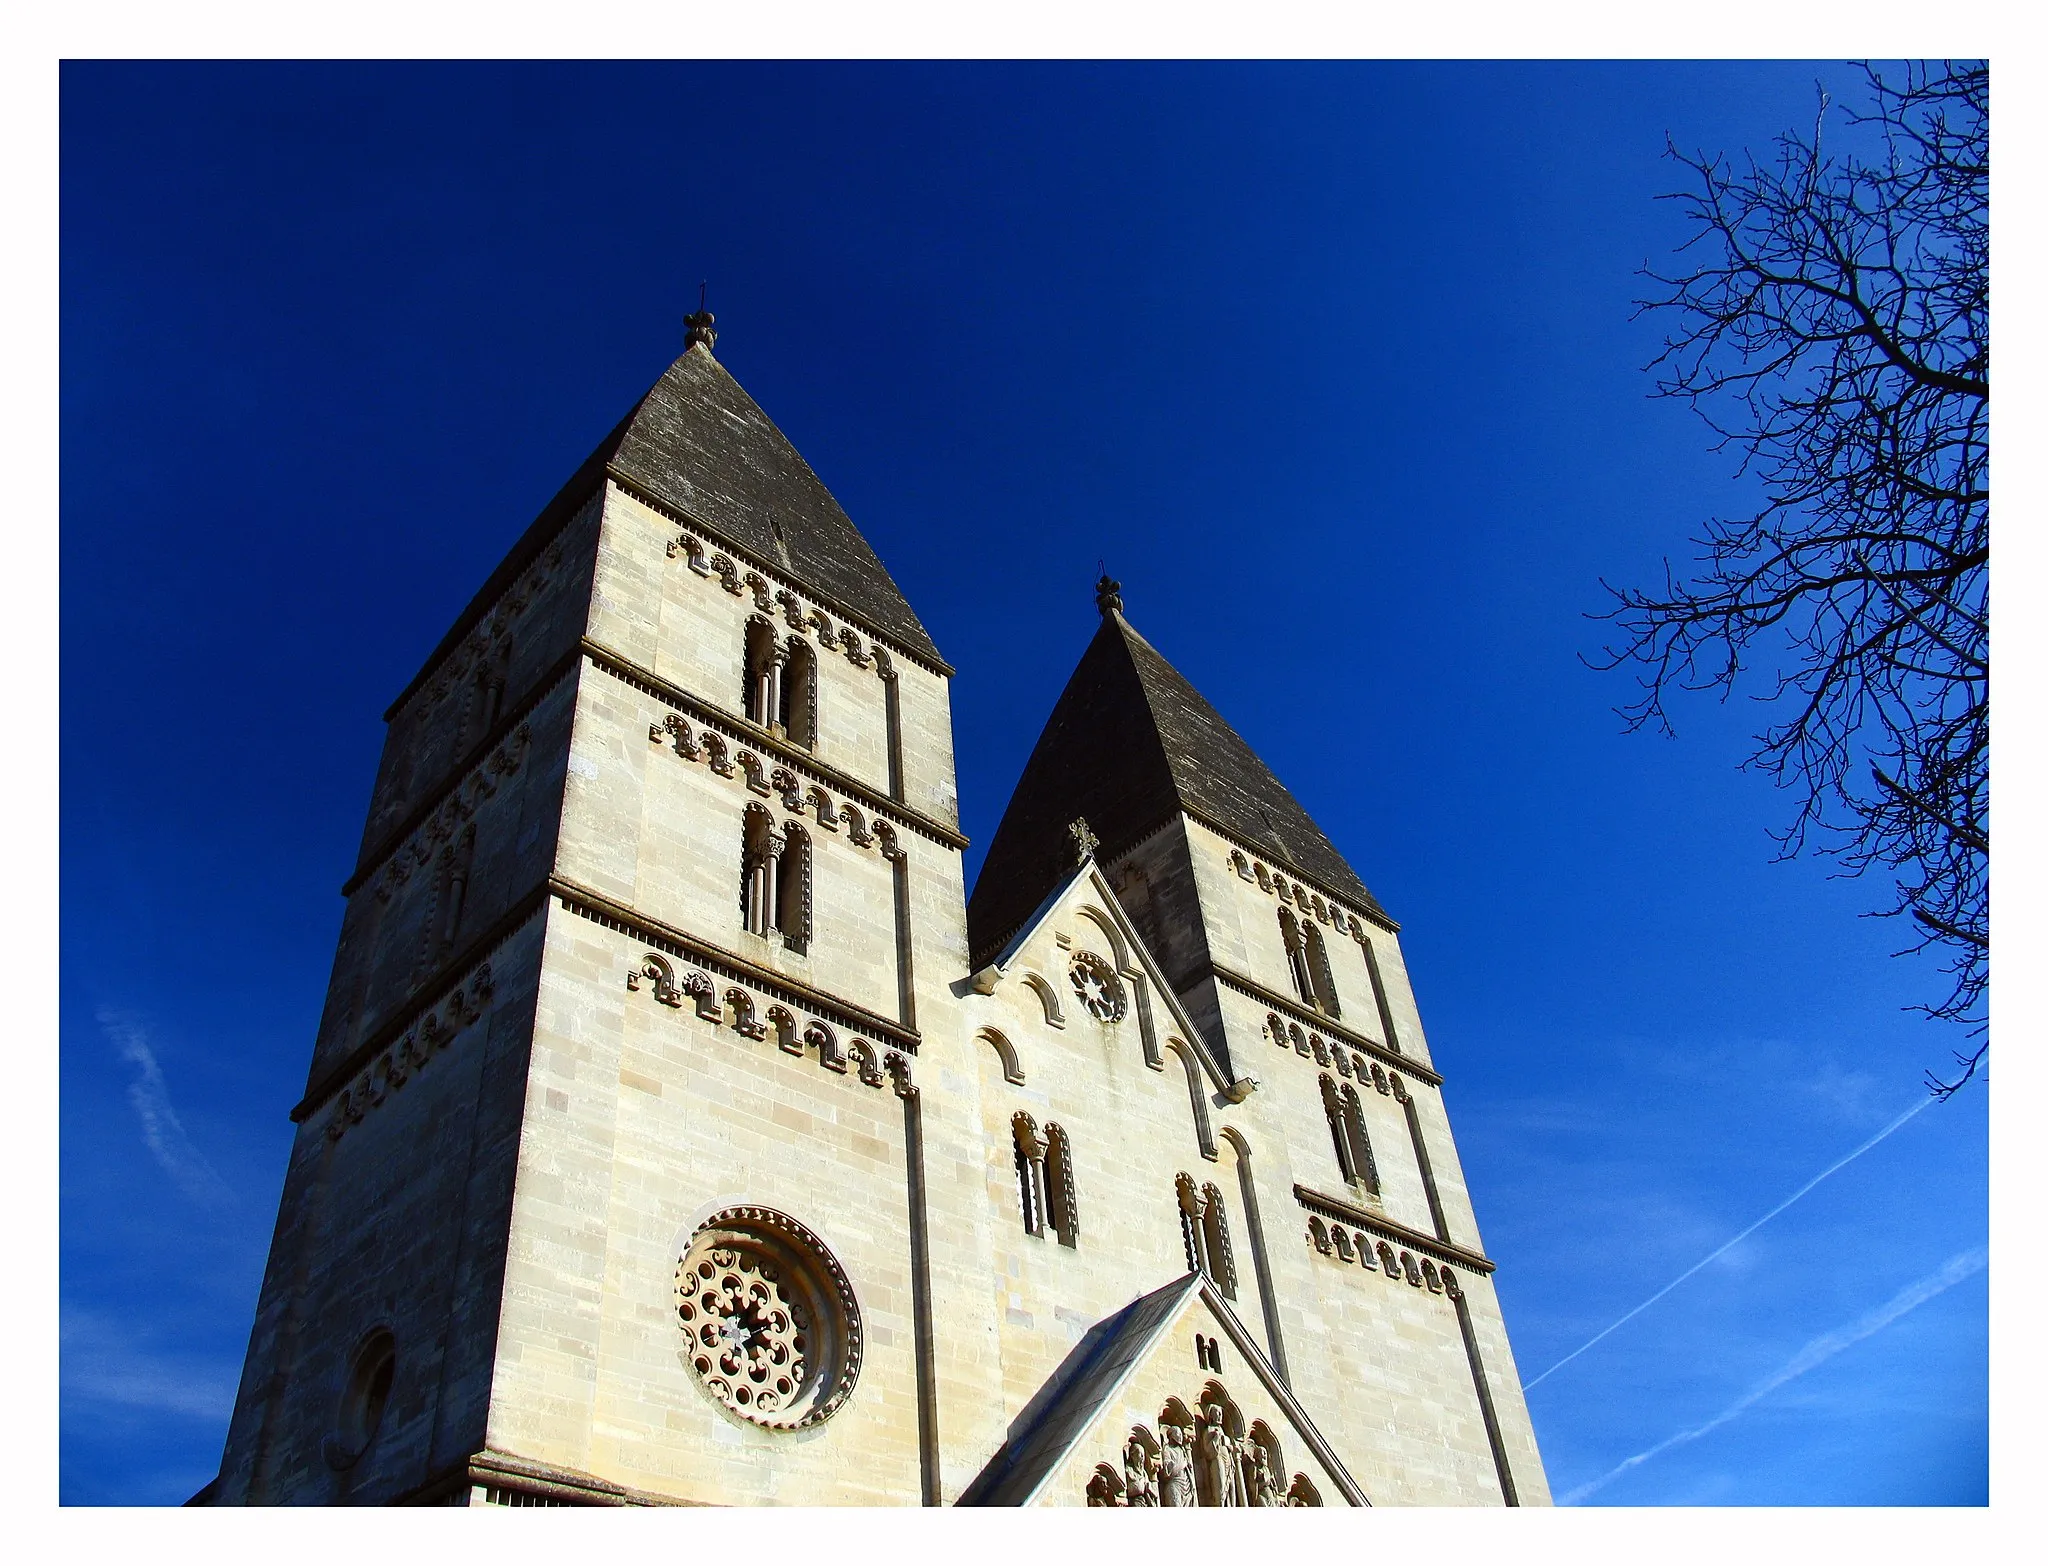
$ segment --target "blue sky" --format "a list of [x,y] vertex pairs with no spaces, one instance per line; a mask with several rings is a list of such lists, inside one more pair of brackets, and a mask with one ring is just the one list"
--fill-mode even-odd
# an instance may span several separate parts
[[[1124,581],[1130,617],[1267,757],[1398,919],[1525,1380],[1541,1373],[1909,1107],[1951,1039],[1902,1009],[1936,982],[1866,910],[1883,890],[1768,860],[1788,801],[1737,767],[1755,710],[1695,706],[1674,742],[1620,732],[1618,677],[1588,671],[1600,579],[1640,581],[1741,490],[1689,412],[1646,398],[1655,324],[1629,320],[1638,267],[1679,240],[1662,142],[1735,150],[1812,119],[1815,79],[1848,96],[1853,73],[1831,63],[889,66],[65,66],[62,76],[62,1494],[68,1502],[176,1502],[217,1464],[378,746],[382,712],[520,529],[681,346],[681,318],[708,277],[723,361],[789,434],[867,533],[952,663],[965,830],[985,845],[1042,721],[1093,628],[1097,558]],[[1982,1504],[1987,1477],[1986,1089],[1931,1108],[1529,1394],[1554,1489],[1596,1504]],[[1601,1482],[1620,1465],[1739,1406],[1735,1417]]]

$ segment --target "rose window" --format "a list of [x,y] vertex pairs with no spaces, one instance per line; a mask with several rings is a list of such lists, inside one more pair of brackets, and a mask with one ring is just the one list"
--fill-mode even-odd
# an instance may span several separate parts
[[1070,972],[1070,981],[1083,1008],[1099,1021],[1114,1022],[1124,1014],[1124,998],[1121,986],[1107,964],[1093,954],[1082,953],[1075,956]]
[[859,1361],[859,1317],[849,1284],[821,1242],[805,1227],[770,1209],[740,1208],[722,1214],[700,1229],[676,1271],[676,1311],[685,1336],[684,1357],[703,1388],[730,1411],[748,1421],[776,1428],[799,1428],[827,1419],[851,1391]]

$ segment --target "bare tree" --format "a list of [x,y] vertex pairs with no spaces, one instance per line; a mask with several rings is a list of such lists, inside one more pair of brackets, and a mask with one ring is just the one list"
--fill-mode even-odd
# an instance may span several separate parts
[[1745,762],[1792,791],[1798,808],[1777,838],[1782,859],[1810,850],[1834,856],[1848,876],[1878,868],[1893,880],[1895,896],[1877,915],[1911,917],[1911,951],[1940,950],[1947,995],[1917,1010],[1965,1025],[1968,1044],[1947,1078],[1929,1072],[1930,1089],[1947,1097],[1979,1070],[1989,1048],[1983,1006],[1988,975],[1988,406],[1987,67],[1982,63],[1914,64],[1889,75],[1863,65],[1871,107],[1845,117],[1846,150],[1823,149],[1826,95],[1809,141],[1792,132],[1778,138],[1774,163],[1667,152],[1690,173],[1677,201],[1693,227],[1676,276],[1645,269],[1662,292],[1638,305],[1671,321],[1655,370],[1658,394],[1688,400],[1758,488],[1763,504],[1749,516],[1706,524],[1692,572],[1681,576],[1667,560],[1661,590],[1608,589],[1617,635],[1598,667],[1635,666],[1641,695],[1621,711],[1629,727],[1672,730],[1666,703],[1678,689],[1730,694],[1755,662],[1770,717]]

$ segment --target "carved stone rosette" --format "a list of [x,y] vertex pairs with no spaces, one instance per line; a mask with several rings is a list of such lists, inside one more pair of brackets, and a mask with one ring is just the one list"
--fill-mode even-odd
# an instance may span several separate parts
[[766,1428],[795,1430],[822,1423],[844,1403],[857,1381],[862,1351],[860,1311],[849,1281],[822,1241],[803,1224],[771,1208],[742,1207],[725,1210],[699,1228],[677,1269],[675,1292],[677,1318],[684,1335],[682,1354],[703,1389],[733,1415]]

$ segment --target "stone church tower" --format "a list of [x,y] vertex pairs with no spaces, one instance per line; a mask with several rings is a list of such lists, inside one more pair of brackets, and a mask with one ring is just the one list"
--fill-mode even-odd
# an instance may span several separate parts
[[1542,1505],[1549,1495],[1442,1098],[1389,917],[1285,787],[1125,617],[1115,583],[1099,585],[1102,622],[1051,717],[966,898],[945,660],[865,540],[791,445],[714,358],[710,317],[693,316],[687,349],[543,510],[392,707],[223,1462],[201,1504]]

